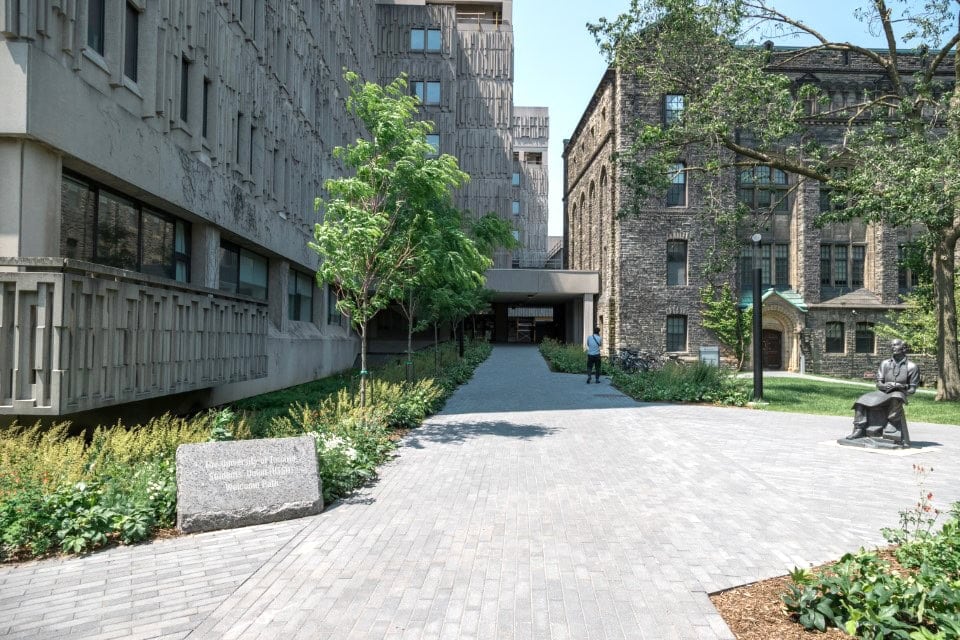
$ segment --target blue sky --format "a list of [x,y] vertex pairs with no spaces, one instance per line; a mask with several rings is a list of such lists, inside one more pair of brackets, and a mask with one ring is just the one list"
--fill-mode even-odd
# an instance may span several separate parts
[[[606,65],[594,40],[585,27],[587,22],[594,22],[601,16],[612,18],[627,9],[630,0],[514,0],[513,13],[515,40],[515,75],[514,102],[521,106],[548,106],[550,111],[551,136],[548,158],[550,169],[550,211],[549,234],[562,235],[562,141],[571,135],[599,82]],[[882,41],[868,33],[867,27],[853,17],[853,10],[863,3],[846,0],[775,0],[773,4],[788,15],[803,19],[830,39],[880,47]],[[777,40],[777,44],[788,46],[805,44],[799,41]]]

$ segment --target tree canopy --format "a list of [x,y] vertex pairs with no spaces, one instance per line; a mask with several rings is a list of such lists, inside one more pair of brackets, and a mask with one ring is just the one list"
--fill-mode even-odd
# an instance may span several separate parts
[[[685,170],[714,178],[710,185],[731,184],[733,172],[758,167],[780,170],[794,176],[793,189],[800,190],[810,181],[818,182],[844,204],[820,213],[818,224],[856,220],[894,226],[922,225],[933,271],[932,297],[937,333],[938,399],[960,399],[960,356],[957,349],[956,252],[960,229],[960,111],[959,0],[900,1],[871,0],[856,10],[860,21],[884,37],[886,48],[880,50],[826,39],[817,29],[780,11],[769,0],[633,0],[627,13],[590,27],[612,63],[622,71],[635,74],[638,85],[651,95],[678,94],[685,96],[684,110],[671,124],[636,122],[634,148],[620,157],[637,201],[666,186],[669,167],[683,154],[699,159]],[[874,89],[835,106],[815,82],[798,82],[784,72],[802,57],[825,53],[856,57],[877,81]],[[767,38],[801,34],[815,44],[776,54],[761,43]],[[732,199],[716,198],[718,221],[731,214]],[[827,145],[811,132],[829,123],[836,133]]]

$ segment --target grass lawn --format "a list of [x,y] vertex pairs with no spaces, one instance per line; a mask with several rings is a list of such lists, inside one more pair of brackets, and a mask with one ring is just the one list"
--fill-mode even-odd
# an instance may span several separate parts
[[[787,377],[765,377],[763,385],[764,389],[764,400],[770,404],[764,410],[787,412],[796,412],[853,417],[852,404],[860,394],[870,391],[872,387]],[[910,397],[906,410],[907,422],[922,422],[960,425],[960,402],[935,402],[932,394],[918,393]]]

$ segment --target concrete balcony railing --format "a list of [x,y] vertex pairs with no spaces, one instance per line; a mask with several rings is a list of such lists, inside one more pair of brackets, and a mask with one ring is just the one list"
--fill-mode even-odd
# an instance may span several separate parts
[[61,415],[263,377],[267,374],[267,306],[264,302],[103,266],[61,258],[0,259],[0,415]]

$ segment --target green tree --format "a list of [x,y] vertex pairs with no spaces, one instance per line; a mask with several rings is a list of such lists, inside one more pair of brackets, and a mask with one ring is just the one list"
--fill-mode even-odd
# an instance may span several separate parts
[[[887,39],[885,51],[830,40],[810,25],[786,15],[766,0],[632,0],[628,11],[614,20],[602,20],[590,27],[613,64],[626,72],[636,72],[638,85],[651,95],[683,94],[687,101],[681,117],[669,126],[637,122],[634,148],[622,158],[638,202],[665,185],[668,167],[683,151],[694,149],[699,162],[688,171],[732,177],[734,171],[766,166],[795,175],[801,188],[806,181],[816,181],[829,188],[847,205],[822,214],[819,223],[857,219],[896,226],[919,224],[926,228],[933,266],[932,288],[937,334],[938,400],[960,399],[960,356],[957,349],[955,265],[960,226],[960,68],[957,0],[888,3],[884,0],[871,0],[856,11],[859,18]],[[814,82],[797,88],[780,70],[802,55],[823,51],[847,54],[869,61],[881,78],[876,90],[838,108],[831,107]],[[753,39],[781,33],[802,33],[817,43],[788,55],[772,56]],[[822,145],[809,133],[808,125],[824,126],[810,110],[816,104],[821,115],[847,122],[839,127],[836,145]],[[902,71],[897,35],[903,45],[914,48],[923,60],[914,74]],[[830,172],[833,166],[847,167],[847,172]]]
[[349,316],[361,339],[361,406],[366,403],[367,351],[367,327],[370,319],[392,302],[402,298],[416,266],[424,259],[424,231],[433,225],[433,204],[449,199],[451,191],[469,178],[459,167],[456,158],[445,154],[433,158],[433,147],[425,140],[433,124],[416,120],[418,113],[418,100],[408,94],[403,75],[385,86],[363,81],[356,73],[348,72],[344,76],[351,88],[346,103],[347,111],[362,123],[369,135],[346,147],[337,147],[333,154],[356,174],[325,181],[326,198],[317,197],[316,208],[323,211],[323,221],[315,226],[314,240],[310,245],[321,257],[317,281],[331,285],[339,296],[338,308]]
[[733,352],[737,362],[738,370],[743,368],[745,361],[751,333],[750,321],[746,318],[744,310],[740,309],[737,298],[729,284],[725,283],[719,290],[711,285],[700,290],[701,302],[703,306],[702,317],[703,327],[713,331],[721,345]]

